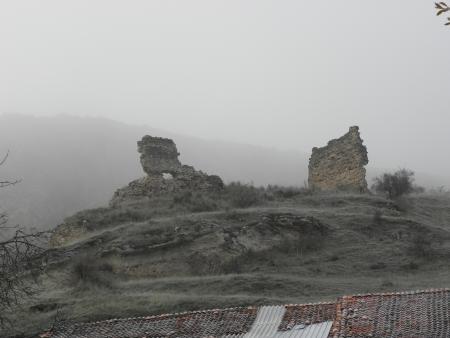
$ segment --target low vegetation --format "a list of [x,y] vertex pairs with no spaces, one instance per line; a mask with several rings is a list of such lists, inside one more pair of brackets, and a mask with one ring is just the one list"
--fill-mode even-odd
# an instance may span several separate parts
[[259,304],[300,303],[332,300],[343,294],[446,286],[450,273],[447,268],[450,257],[446,248],[450,246],[450,229],[445,221],[450,219],[450,196],[445,191],[400,195],[407,205],[406,211],[398,207],[398,198],[391,200],[386,192],[378,194],[331,193],[311,192],[304,188],[286,188],[274,186],[259,188],[240,183],[232,183],[221,193],[198,194],[193,192],[156,199],[137,200],[113,209],[106,208],[82,212],[67,220],[89,228],[82,236],[62,247],[52,249],[46,272],[39,277],[41,288],[39,293],[23,304],[23,315],[11,319],[24,333],[37,331],[51,324],[59,312],[69,321],[86,321],[209,308]]
[[414,172],[406,169],[402,169],[392,173],[385,173],[379,177],[375,178],[371,189],[378,193],[385,194],[391,199],[395,199],[408,194],[415,192],[423,192],[424,188],[414,185]]

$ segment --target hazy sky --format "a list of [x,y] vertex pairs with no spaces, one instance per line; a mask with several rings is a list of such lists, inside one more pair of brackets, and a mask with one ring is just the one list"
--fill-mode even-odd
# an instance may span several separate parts
[[350,125],[359,125],[368,148],[371,165],[378,167],[408,167],[448,176],[450,169],[450,28],[443,26],[444,18],[436,18],[432,0],[397,1],[387,0],[360,1],[249,0],[158,0],[128,1],[64,0],[0,0],[0,112],[51,115],[62,113],[87,116],[101,116],[135,124],[142,124],[190,135],[308,151],[345,132]]

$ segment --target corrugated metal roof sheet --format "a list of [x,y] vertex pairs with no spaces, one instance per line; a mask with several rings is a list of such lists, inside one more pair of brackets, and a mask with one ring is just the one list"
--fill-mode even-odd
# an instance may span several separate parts
[[324,323],[312,324],[305,327],[295,327],[289,331],[279,332],[271,338],[326,338],[328,337],[333,324],[332,320]]
[[286,311],[286,306],[264,306],[259,308],[258,313],[250,331],[243,336],[243,338],[327,338],[333,323],[332,321],[323,323],[309,325],[301,324],[294,326],[291,330],[283,331],[279,331],[280,325]]
[[285,306],[263,306],[258,309],[257,317],[252,326],[249,332],[242,337],[247,338],[272,337],[278,332],[278,328],[283,318],[285,311]]
[[250,330],[248,333],[242,336],[244,338],[327,338],[333,322],[331,321],[309,325],[302,323],[298,324],[291,329],[286,331],[279,331],[280,326],[286,311],[286,306],[264,306],[258,309],[257,317]]

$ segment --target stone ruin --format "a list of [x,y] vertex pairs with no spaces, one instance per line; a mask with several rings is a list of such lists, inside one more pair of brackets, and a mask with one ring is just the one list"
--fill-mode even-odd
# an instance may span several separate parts
[[182,166],[178,158],[179,154],[176,146],[173,140],[164,138],[154,137],[146,135],[141,139],[143,140],[137,142],[138,148],[138,152],[141,154],[140,159],[141,164],[145,173],[150,176],[163,174],[167,173],[173,176],[177,174]]
[[159,195],[166,193],[174,193],[184,191],[221,191],[224,187],[223,182],[219,176],[213,175],[208,175],[189,166],[181,164],[178,158],[179,154],[176,145],[173,140],[165,138],[155,137],[146,135],[138,143],[138,150],[142,167],[147,176],[131,182],[127,186],[116,191],[110,203],[113,206],[126,200]]
[[359,127],[355,126],[349,128],[349,132],[340,138],[329,141],[327,146],[319,148],[316,147],[312,149],[312,154],[309,163],[309,172],[308,183],[310,188],[314,190],[344,190],[360,192],[366,192],[368,189],[366,178],[366,171],[365,167],[368,163],[367,149],[363,144],[359,131]]

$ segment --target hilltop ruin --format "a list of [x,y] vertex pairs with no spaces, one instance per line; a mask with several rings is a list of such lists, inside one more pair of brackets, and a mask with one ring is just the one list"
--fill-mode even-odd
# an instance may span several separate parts
[[176,145],[173,140],[169,139],[145,135],[142,140],[137,142],[138,148],[138,152],[141,154],[140,159],[141,164],[145,173],[150,176],[154,175],[158,175],[166,173],[173,175],[177,174],[182,166],[178,158],[179,154]]
[[[51,246],[56,247],[80,237],[96,228],[101,227],[101,215],[115,209],[122,210],[119,206],[141,202],[155,197],[156,199],[183,195],[184,193],[207,192],[219,192],[225,187],[221,177],[214,175],[209,175],[181,163],[178,158],[179,154],[175,142],[170,139],[150,136],[146,135],[137,143],[141,164],[146,176],[131,182],[126,186],[117,190],[110,201],[109,208],[101,208],[96,216],[92,215],[87,216],[86,212],[81,212],[66,220],[55,229],[50,241]],[[148,205],[144,207],[140,204],[140,208],[148,208]],[[110,224],[111,220],[106,223]]]
[[149,197],[172,192],[179,192],[184,190],[199,191],[218,191],[224,188],[224,184],[220,177],[215,175],[209,175],[197,170],[190,166],[181,164],[178,158],[179,154],[176,145],[173,140],[165,138],[155,137],[147,135],[137,142],[142,167],[147,176],[129,183],[129,185],[116,191],[111,201],[111,207],[125,200],[145,197]]
[[368,163],[367,149],[363,144],[359,131],[359,127],[355,126],[349,128],[349,132],[340,138],[329,141],[327,146],[319,148],[316,147],[312,149],[312,153],[309,164],[309,172],[308,183],[310,188],[316,190],[347,190],[351,191],[364,192],[368,190],[366,178],[366,171],[365,167]]

